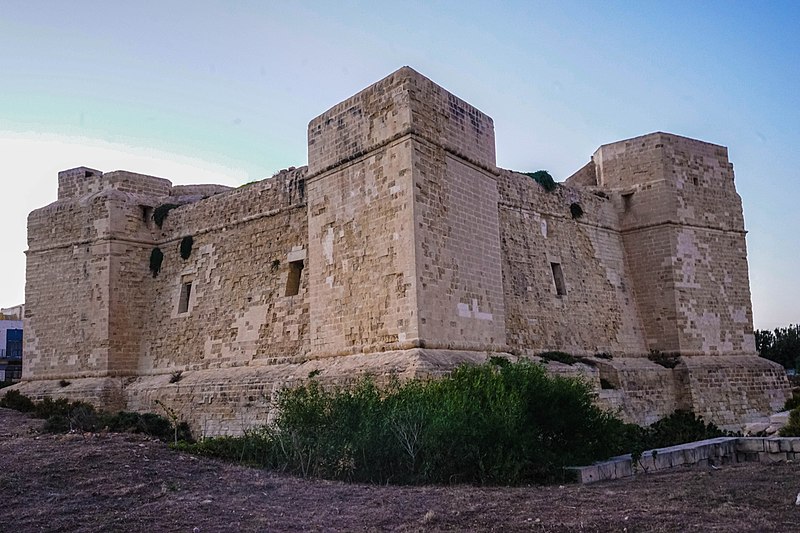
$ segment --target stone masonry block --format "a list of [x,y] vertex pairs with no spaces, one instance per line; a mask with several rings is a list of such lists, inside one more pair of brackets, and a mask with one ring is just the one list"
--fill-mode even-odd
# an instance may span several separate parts
[[765,444],[765,439],[757,437],[745,437],[738,439],[736,446],[736,451],[745,453],[762,452],[766,451]]

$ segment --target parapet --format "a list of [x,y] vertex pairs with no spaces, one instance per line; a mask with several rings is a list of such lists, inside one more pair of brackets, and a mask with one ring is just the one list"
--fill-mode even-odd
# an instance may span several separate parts
[[674,155],[677,152],[687,152],[702,158],[722,159],[729,166],[727,149],[723,146],[668,133],[655,132],[650,134],[600,146],[591,159],[596,164],[597,184],[607,188],[625,188],[648,182],[669,179],[676,163]]
[[206,197],[226,192],[234,188],[222,185],[210,184],[200,184],[198,185],[179,185],[171,187],[169,195],[174,197],[185,196],[201,196]]
[[110,189],[118,190],[122,192],[155,196],[169,196],[173,184],[167,179],[121,170],[105,173],[101,171],[83,166],[58,172],[59,185],[58,192],[58,199],[78,198]]
[[103,172],[101,171],[83,166],[58,172],[58,200],[78,197],[101,191]]

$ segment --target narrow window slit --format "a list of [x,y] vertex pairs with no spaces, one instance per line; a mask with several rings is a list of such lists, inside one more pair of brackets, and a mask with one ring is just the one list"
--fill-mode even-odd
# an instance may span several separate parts
[[556,290],[558,296],[566,295],[566,289],[564,281],[563,272],[560,263],[550,263]]
[[293,261],[289,262],[289,269],[286,286],[285,296],[296,296],[299,292],[301,275],[304,265],[303,260]]
[[180,296],[178,309],[178,313],[184,313],[188,312],[192,288],[192,281],[182,283]]

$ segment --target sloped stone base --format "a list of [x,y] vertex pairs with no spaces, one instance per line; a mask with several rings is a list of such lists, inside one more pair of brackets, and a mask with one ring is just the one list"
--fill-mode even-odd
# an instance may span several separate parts
[[[245,366],[182,372],[176,382],[170,373],[130,378],[83,378],[68,380],[39,380],[20,383],[13,387],[31,398],[58,397],[86,401],[104,409],[172,414],[189,423],[196,436],[234,435],[269,422],[277,391],[301,383],[311,376],[325,384],[344,385],[366,374],[372,375],[380,385],[394,376],[401,379],[440,376],[465,363],[481,364],[491,355],[508,355],[479,352],[415,348],[411,349],[315,359],[299,363]],[[710,357],[682,357],[675,369],[665,368],[645,358],[590,359],[590,364],[567,365],[553,362],[544,365],[551,374],[583,378],[597,393],[596,402],[601,407],[614,412],[626,421],[643,425],[651,424],[678,409],[688,409],[723,428],[739,430],[747,423],[781,410],[790,393],[788,381],[781,366],[756,356]]]
[[298,364],[289,364],[239,367],[221,369],[183,372],[179,381],[170,384],[170,375],[147,376],[138,378],[126,388],[127,405],[130,410],[163,413],[165,408],[172,409],[180,418],[189,422],[196,436],[239,435],[246,430],[269,422],[277,392],[283,388],[301,383],[312,375],[322,383],[343,385],[367,374],[374,376],[379,383],[388,381],[392,375],[402,379],[439,376],[464,363],[480,363],[486,360],[487,353],[444,350],[412,349],[311,360]]
[[741,430],[746,423],[782,410],[785,403],[792,393],[784,370],[779,364],[754,355],[750,356],[696,356],[683,358],[683,362],[676,369],[678,375],[686,392],[691,409],[706,420],[711,421],[723,428]]
[[46,397],[54,398],[65,398],[71,401],[82,401],[90,403],[97,407],[112,411],[125,409],[127,404],[125,386],[130,382],[130,378],[88,377],[65,380],[34,380],[21,382],[0,392],[2,394],[9,390],[17,390],[22,394],[38,401]]
[[773,362],[754,356],[682,356],[674,369],[664,368],[646,358],[622,358],[597,362],[601,378],[615,388],[599,390],[598,404],[619,414],[624,420],[642,425],[649,425],[678,409],[690,410],[708,422],[712,422],[724,429],[740,431],[749,422],[781,410],[791,391],[783,367]]

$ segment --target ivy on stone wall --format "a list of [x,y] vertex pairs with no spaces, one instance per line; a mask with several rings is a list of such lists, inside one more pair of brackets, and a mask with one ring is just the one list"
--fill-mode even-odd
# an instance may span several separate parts
[[664,353],[658,350],[650,350],[648,357],[649,360],[665,368],[674,369],[680,363],[680,359],[678,355],[669,353]]
[[193,243],[193,236],[186,236],[181,240],[180,247],[180,255],[183,260],[187,260],[190,256],[192,251]]
[[159,228],[161,228],[165,219],[168,215],[169,211],[175,208],[180,207],[176,204],[169,203],[160,205],[154,209],[153,214],[153,219]]
[[155,279],[160,271],[164,256],[160,248],[157,247],[152,250],[150,257],[150,269]]

